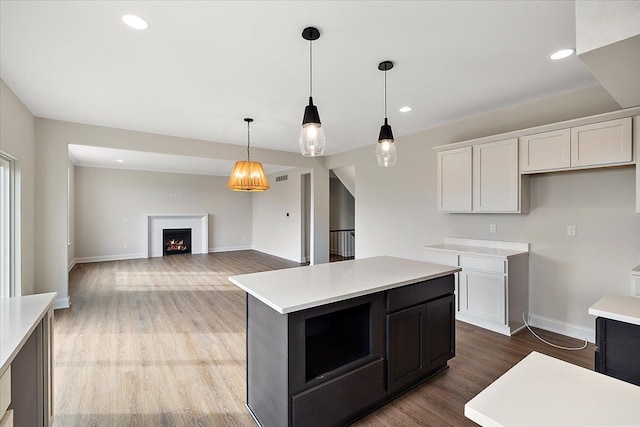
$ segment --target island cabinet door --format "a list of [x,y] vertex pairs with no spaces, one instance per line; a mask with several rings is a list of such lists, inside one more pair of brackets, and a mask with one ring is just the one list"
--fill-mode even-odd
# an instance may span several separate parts
[[387,316],[387,331],[388,391],[392,393],[412,383],[427,373],[424,350],[425,346],[425,338],[426,314],[425,303],[406,309]]
[[426,332],[425,353],[427,370],[436,369],[446,364],[448,360],[455,356],[455,299],[454,294],[425,303]]

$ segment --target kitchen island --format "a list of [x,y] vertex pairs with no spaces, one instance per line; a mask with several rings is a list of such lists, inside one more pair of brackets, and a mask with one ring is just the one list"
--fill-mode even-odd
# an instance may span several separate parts
[[230,281],[247,292],[247,406],[257,423],[263,426],[317,426],[340,425],[350,422],[377,408],[423,381],[447,368],[447,361],[455,355],[454,275],[460,268],[385,256],[229,277]]

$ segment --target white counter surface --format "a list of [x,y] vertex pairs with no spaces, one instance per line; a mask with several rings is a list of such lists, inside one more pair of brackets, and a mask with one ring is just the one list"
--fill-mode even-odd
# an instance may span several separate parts
[[4,373],[31,334],[51,307],[57,293],[53,292],[51,293],[39,294],[19,297],[0,299],[0,376]]
[[460,271],[460,268],[434,264],[394,257],[376,257],[256,273],[228,277],[231,282],[269,306],[281,314],[289,313],[369,294],[448,275]]
[[[620,295],[606,295],[599,300],[588,309],[589,314],[596,316],[624,322],[637,325],[640,325],[640,298]],[[640,419],[638,423],[640,426]]]
[[536,352],[532,352],[465,405],[465,416],[484,427],[519,426],[560,426],[564,427],[577,426],[640,426],[640,387]]
[[480,240],[446,237],[444,243],[426,246],[422,246],[422,249],[429,249],[455,253],[455,254],[462,253],[473,255],[480,255],[494,257],[504,259],[529,253],[529,243]]

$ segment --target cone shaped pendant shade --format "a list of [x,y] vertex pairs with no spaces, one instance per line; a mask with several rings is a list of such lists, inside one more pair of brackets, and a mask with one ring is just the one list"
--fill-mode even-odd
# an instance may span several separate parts
[[250,141],[249,124],[254,120],[250,118],[245,118],[247,125],[248,144],[247,145],[247,161],[237,161],[234,166],[228,181],[227,187],[233,191],[250,192],[259,192],[268,190],[270,187],[261,162],[250,161]]

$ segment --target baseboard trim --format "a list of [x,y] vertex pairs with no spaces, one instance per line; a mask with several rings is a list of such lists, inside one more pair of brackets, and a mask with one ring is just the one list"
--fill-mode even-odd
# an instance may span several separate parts
[[73,268],[74,268],[77,263],[77,259],[74,258],[70,264],[69,263],[68,269],[68,273],[70,273]]
[[137,253],[133,254],[111,255],[98,256],[90,257],[82,257],[74,259],[74,265],[77,264],[94,262],[109,261],[123,260],[134,259],[147,258],[144,253]]
[[246,250],[250,250],[253,248],[250,246],[228,246],[226,247],[219,247],[209,248],[208,252],[211,253],[222,252],[239,251]]
[[586,339],[588,342],[595,343],[595,329],[591,329],[580,326],[533,314],[528,314],[529,319],[528,321],[530,326],[567,336],[577,339],[582,340]]
[[54,309],[55,310],[60,309],[64,309],[69,308],[71,304],[69,295],[66,297],[55,299],[52,305]]
[[297,257],[286,254],[279,253],[272,251],[256,247],[253,247],[250,249],[270,255],[289,260],[298,263],[303,263],[305,262],[303,258],[304,257],[299,256]]

